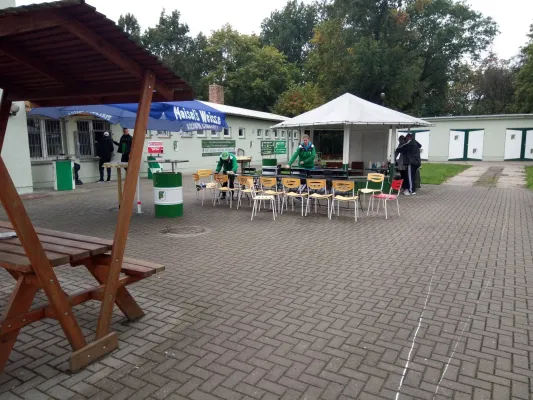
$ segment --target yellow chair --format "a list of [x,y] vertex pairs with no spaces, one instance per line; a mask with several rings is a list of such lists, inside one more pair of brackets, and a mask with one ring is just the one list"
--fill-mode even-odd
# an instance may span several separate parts
[[226,199],[226,203],[229,196],[230,208],[232,208],[233,192],[237,190],[234,188],[230,188],[227,186],[223,186],[224,184],[228,184],[229,180],[228,175],[224,174],[215,174],[214,179],[216,183],[216,187],[213,202],[213,206],[216,206],[217,199],[220,204],[220,193],[227,193]]
[[[202,192],[202,207],[205,199],[205,194],[207,190],[216,190],[216,183],[212,181],[212,170],[203,170],[199,170],[195,173],[193,173],[193,180],[195,184],[196,188],[196,197],[198,201],[199,199],[200,192]],[[208,178],[207,182],[202,178]]]
[[288,210],[288,205],[289,199],[292,199],[292,211],[294,211],[294,201],[296,198],[300,198],[302,203],[301,208],[301,215],[304,216],[304,200],[308,195],[308,193],[302,193],[300,189],[296,192],[292,192],[289,190],[299,189],[301,185],[301,180],[298,178],[282,178],[282,184],[283,188],[281,209],[281,213],[283,213],[284,204]]
[[[331,218],[330,211],[330,204],[332,195],[327,193],[327,187],[325,179],[307,179],[306,183],[308,191],[306,211],[305,213],[306,217],[309,211],[310,201],[312,198],[315,202],[315,214],[317,211],[317,204],[319,200],[327,200],[328,204],[328,208],[327,212],[328,218]],[[325,194],[315,193],[311,193],[311,191],[323,191]]]
[[353,201],[355,209],[354,213],[355,215],[355,220],[357,223],[358,204],[359,196],[355,196],[355,182],[346,180],[336,180],[332,182],[333,193],[332,194],[332,201],[330,213],[330,219],[335,210],[335,202],[337,202],[337,216],[341,215],[340,214],[340,202],[347,202],[348,206]]
[[[372,194],[383,193],[383,188],[384,184],[385,176],[384,174],[374,173],[368,173],[367,178],[366,187],[358,190],[358,195],[363,194],[363,203],[365,203],[367,193],[368,194]],[[369,183],[379,184],[380,183],[381,185],[379,189],[373,188],[369,188]]]
[[269,177],[261,176],[260,179],[261,190],[261,194],[265,195],[274,196],[274,197],[278,202],[278,206],[280,203],[280,199],[283,194],[283,192],[278,192],[277,189],[277,178],[275,177]]
[[251,197],[254,191],[254,181],[253,177],[249,176],[239,176],[238,179],[238,186],[239,184],[237,199],[238,201],[237,206],[237,210],[241,204],[243,194],[251,196],[250,197],[250,204],[251,206],[252,197]]

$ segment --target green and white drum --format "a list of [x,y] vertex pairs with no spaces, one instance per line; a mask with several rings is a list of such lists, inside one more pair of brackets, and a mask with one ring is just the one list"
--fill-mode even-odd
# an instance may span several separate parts
[[54,184],[54,190],[59,191],[74,190],[76,186],[74,176],[74,162],[70,160],[56,160],[53,162]]
[[183,216],[183,201],[182,178],[182,173],[162,172],[157,172],[153,174],[154,190],[155,216],[162,218],[175,218]]

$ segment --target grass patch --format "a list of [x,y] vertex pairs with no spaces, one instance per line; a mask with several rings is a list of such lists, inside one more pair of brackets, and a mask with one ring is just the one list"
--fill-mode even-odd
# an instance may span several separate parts
[[442,164],[436,163],[424,163],[420,171],[421,179],[421,184],[434,184],[438,185],[444,182],[448,179],[458,174],[471,167],[470,165],[455,164],[443,163]]
[[526,175],[527,187],[532,190],[533,190],[533,166],[528,166],[526,167],[525,168]]

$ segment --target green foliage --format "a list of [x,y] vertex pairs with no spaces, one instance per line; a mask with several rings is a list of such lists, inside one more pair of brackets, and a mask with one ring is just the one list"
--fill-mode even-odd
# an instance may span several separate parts
[[289,117],[293,117],[318,107],[326,102],[325,98],[318,86],[312,83],[307,83],[303,85],[293,85],[286,91],[280,95],[273,108],[272,111],[277,114]]
[[319,8],[317,4],[307,5],[302,2],[298,3],[298,0],[289,0],[283,9],[272,12],[270,16],[264,20],[261,25],[261,39],[263,44],[275,47],[285,54],[289,62],[301,65],[305,59],[309,48],[309,42],[313,35],[313,30],[319,19]]
[[130,36],[130,38],[139,44],[141,43],[141,28],[136,18],[133,14],[128,13],[120,16],[117,24],[120,28]]
[[533,23],[530,28],[529,36],[529,42],[522,49],[520,68],[519,72],[517,73],[516,86],[517,108],[519,112],[528,113],[533,113]]
[[439,185],[443,183],[450,178],[457,175],[462,172],[471,167],[470,165],[457,164],[453,164],[445,163],[447,164],[431,163],[424,163],[420,170],[421,182],[423,184],[434,184]]

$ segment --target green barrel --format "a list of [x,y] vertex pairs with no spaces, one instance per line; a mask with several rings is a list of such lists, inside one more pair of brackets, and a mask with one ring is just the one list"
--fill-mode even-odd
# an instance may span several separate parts
[[54,182],[54,190],[60,191],[64,191],[71,190],[75,189],[74,170],[74,165],[73,161],[69,160],[56,160],[53,162]]
[[157,172],[153,174],[154,191],[155,217],[172,218],[183,216],[183,201],[182,178],[182,173],[162,172]]

